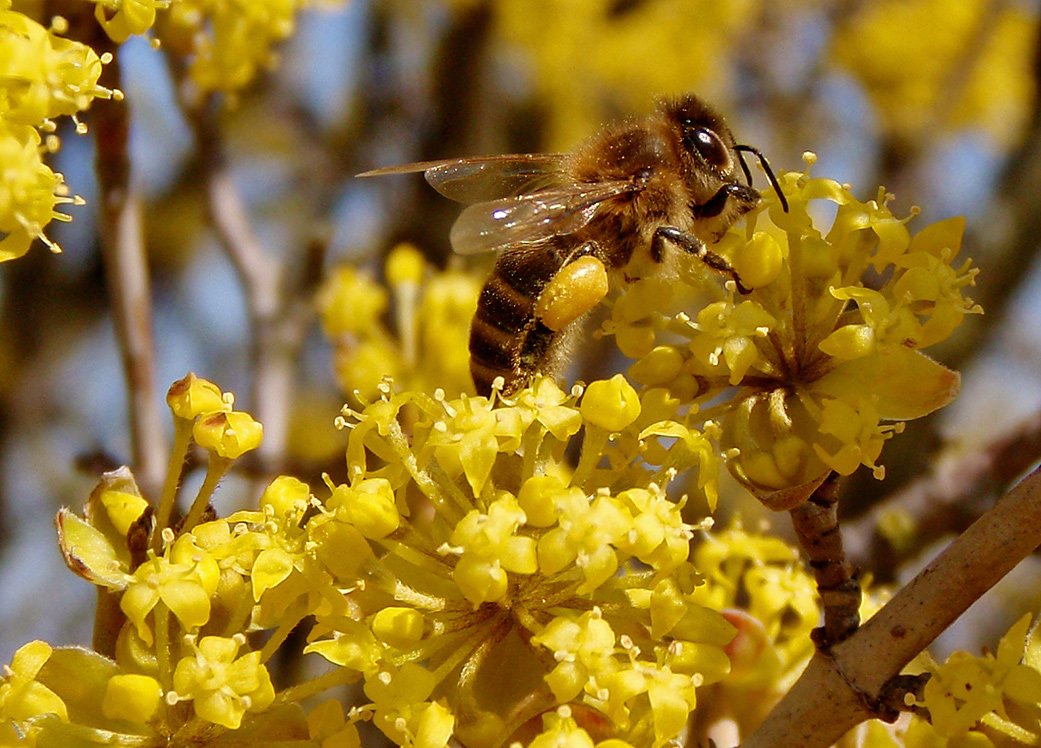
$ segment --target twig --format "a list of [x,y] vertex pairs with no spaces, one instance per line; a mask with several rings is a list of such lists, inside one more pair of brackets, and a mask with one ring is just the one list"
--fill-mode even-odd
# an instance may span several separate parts
[[807,748],[828,747],[858,723],[888,713],[879,700],[884,696],[892,704],[892,681],[902,668],[971,605],[1024,558],[1041,545],[1041,468],[1024,479],[1003,499],[962,534],[853,635],[824,652],[817,652],[799,680],[756,731],[743,744],[743,748],[770,748],[783,745],[797,745]]
[[[141,203],[131,180],[131,167],[128,150],[129,110],[126,102],[100,99],[91,110],[96,149],[95,163],[100,193],[100,232],[105,271],[117,341],[120,349],[127,390],[127,403],[130,431],[131,458],[137,480],[145,496],[158,497],[165,469],[165,448],[159,398],[155,385],[155,368],[150,285],[143,236]],[[121,77],[119,58],[115,57],[104,69],[102,84],[113,89],[119,89]],[[93,24],[99,36],[90,42],[98,52],[116,52],[115,45]]]
[[257,452],[260,473],[270,475],[282,469],[285,456],[291,396],[297,369],[298,355],[313,315],[311,304],[300,302],[309,292],[318,274],[310,271],[319,263],[324,244],[313,241],[308,248],[309,256],[297,264],[308,270],[297,275],[299,288],[287,289],[285,266],[276,261],[255,232],[240,192],[235,184],[223,148],[223,137],[217,120],[216,99],[209,97],[199,106],[184,105],[185,111],[195,130],[197,146],[206,184],[210,217],[218,238],[234,267],[242,285],[252,330],[251,351],[253,377],[250,400],[253,414],[265,427],[265,437]]
[[824,615],[824,626],[814,632],[814,640],[819,648],[825,649],[845,639],[854,632],[859,624],[860,586],[854,575],[854,569],[845,554],[837,513],[838,488],[839,480],[837,473],[832,472],[808,499],[790,510],[793,526],[801,547],[808,557],[809,566],[813,569]]

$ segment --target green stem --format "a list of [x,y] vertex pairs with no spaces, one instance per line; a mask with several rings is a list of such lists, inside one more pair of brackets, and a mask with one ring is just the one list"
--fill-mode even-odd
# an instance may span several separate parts
[[602,455],[609,440],[610,432],[597,426],[587,423],[585,426],[585,430],[579,462],[572,476],[571,481],[572,486],[582,487],[586,485]]
[[200,522],[206,509],[209,505],[209,500],[223,476],[227,473],[232,461],[211,453],[209,465],[205,479],[182,525],[182,532],[187,532]]
[[529,427],[522,437],[522,445],[523,459],[521,477],[521,484],[538,472],[543,472],[539,454],[545,433],[545,429],[536,423]]
[[270,659],[289,636],[293,630],[307,614],[307,612],[302,605],[300,612],[289,615],[281,622],[265,644],[261,651],[261,662],[265,663]]
[[[477,679],[489,657],[496,647],[509,633],[511,629],[511,619],[504,619],[496,626],[494,630],[475,647],[462,665],[456,687],[459,697],[459,713],[463,715],[478,715],[480,710],[475,692]],[[445,677],[450,670],[445,672],[443,664],[435,674],[438,678],[438,682]]]
[[[402,429],[395,420],[388,425],[386,437],[387,441],[420,490],[447,519],[459,519],[472,508],[472,504],[446,475],[438,467],[435,462],[431,462],[428,469],[421,468]],[[445,499],[452,499],[452,504],[448,503]],[[458,511],[453,512],[453,505]]]
[[230,614],[225,629],[225,636],[230,637],[234,634],[245,630],[248,622],[249,617],[254,605],[251,585],[248,579],[244,583],[245,589],[241,595],[239,600],[234,609]]
[[[474,654],[481,651],[494,639],[495,642],[501,640],[502,636],[497,636],[495,630],[489,632],[487,628],[481,627],[470,633],[461,641],[459,646],[443,661],[439,664],[433,672],[435,682],[440,683],[464,661],[469,661]],[[483,655],[479,655],[479,659],[483,659]]]
[[154,609],[155,639],[156,658],[159,680],[165,690],[172,688],[171,655],[169,635],[169,609],[161,599],[156,605]]
[[170,452],[165,481],[156,515],[156,521],[151,540],[151,546],[154,551],[160,553],[162,542],[162,531],[169,526],[176,500],[177,491],[185,458],[190,444],[192,431],[192,421],[183,418],[175,417],[174,422],[175,429],[173,446]]
[[286,689],[278,694],[269,710],[281,705],[300,701],[309,698],[329,689],[348,684],[357,680],[360,674],[358,672],[345,667],[337,667],[337,668],[317,677]]

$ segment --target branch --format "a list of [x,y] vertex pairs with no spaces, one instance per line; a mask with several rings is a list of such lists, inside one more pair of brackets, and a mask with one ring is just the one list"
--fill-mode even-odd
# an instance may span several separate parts
[[1004,499],[972,525],[854,634],[831,648],[827,654],[818,652],[795,685],[744,744],[742,748],[768,748],[781,745],[798,745],[808,748],[827,748],[860,722],[886,713],[879,705],[881,697],[892,698],[887,687],[901,669],[971,605],[1024,558],[1041,545],[1041,467],[1018,484]]
[[862,596],[859,583],[855,577],[854,568],[845,554],[837,513],[839,476],[832,472],[809,498],[790,510],[794,530],[815,577],[824,617],[823,627],[813,632],[813,638],[819,648],[826,649],[851,635],[859,625],[859,608]]
[[[131,455],[135,476],[145,496],[158,497],[165,470],[165,443],[159,396],[156,390],[151,291],[143,235],[141,202],[131,180],[131,165],[128,152],[129,108],[125,101],[98,100],[91,110],[96,152],[95,164],[100,194],[99,216],[102,252],[115,332],[121,354],[127,394]],[[115,46],[90,18],[97,37],[89,41],[99,53],[112,52],[115,58],[104,68],[101,84],[114,89],[120,88],[121,72]]]
[[264,424],[265,438],[257,451],[260,473],[270,475],[282,469],[285,456],[290,404],[300,350],[313,314],[308,294],[317,280],[324,243],[312,242],[308,248],[308,257],[297,264],[306,269],[297,276],[297,288],[287,289],[285,266],[276,261],[255,231],[240,191],[235,184],[223,147],[223,136],[218,122],[215,98],[210,97],[198,106],[185,105],[184,109],[195,131],[199,158],[206,183],[209,216],[219,240],[235,269],[243,288],[252,331],[251,352],[253,378],[250,401],[255,417]]

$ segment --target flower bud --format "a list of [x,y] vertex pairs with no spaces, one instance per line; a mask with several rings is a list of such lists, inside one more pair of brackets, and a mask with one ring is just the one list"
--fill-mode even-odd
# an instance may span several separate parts
[[188,420],[193,420],[200,415],[217,411],[224,411],[229,409],[223,398],[223,394],[217,385],[205,379],[200,378],[190,372],[185,377],[173,383],[167,392],[167,403],[173,413],[176,417]]
[[106,718],[127,720],[138,723],[148,722],[157,710],[162,692],[160,684],[152,677],[136,674],[119,674],[112,677],[107,683],[102,703],[102,711]]
[[580,412],[587,423],[612,432],[620,431],[630,425],[639,417],[641,410],[639,398],[635,390],[622,375],[617,374],[609,380],[592,382],[587,388],[580,404]]
[[329,503],[330,507],[343,511],[351,524],[365,537],[371,539],[381,539],[395,531],[401,522],[391,485],[388,480],[381,478],[371,478],[349,487],[344,485],[336,487]]
[[739,243],[735,249],[732,264],[739,276],[743,285],[752,289],[763,287],[776,279],[780,273],[784,258],[781,246],[774,237],[765,232],[757,231],[747,243]]
[[196,421],[193,428],[193,436],[199,446],[226,459],[236,459],[247,452],[256,449],[262,441],[263,427],[247,413],[238,411],[210,413]]
[[385,268],[387,282],[392,286],[403,284],[412,284],[417,285],[422,281],[426,263],[421,253],[414,245],[407,243],[397,244],[388,255]]

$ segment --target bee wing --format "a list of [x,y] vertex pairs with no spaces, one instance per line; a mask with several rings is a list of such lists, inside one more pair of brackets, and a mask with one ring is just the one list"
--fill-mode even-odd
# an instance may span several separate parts
[[454,250],[461,254],[472,254],[500,249],[515,245],[535,243],[557,235],[570,234],[585,226],[592,218],[599,204],[608,199],[637,191],[639,187],[629,180],[574,184],[570,187],[553,189],[480,203],[466,208],[452,227],[450,238]]
[[532,192],[558,184],[563,180],[565,154],[555,153],[541,154],[514,154],[420,162],[378,169],[362,173],[357,177],[368,177],[423,172],[426,180],[442,195],[456,201],[471,204]]

